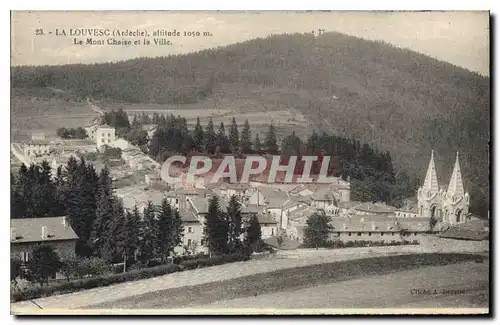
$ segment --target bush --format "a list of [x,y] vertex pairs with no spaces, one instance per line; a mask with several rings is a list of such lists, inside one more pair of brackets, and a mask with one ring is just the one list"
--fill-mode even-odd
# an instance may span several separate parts
[[105,260],[95,257],[90,258],[78,258],[68,259],[64,261],[61,271],[68,280],[72,278],[77,279],[83,278],[89,276],[99,276],[107,274],[111,272],[111,267]]
[[240,261],[245,261],[250,259],[250,256],[248,254],[238,253],[233,254],[219,255],[211,257],[201,257],[197,259],[187,260],[180,262],[180,267],[184,270],[194,269],[198,268],[203,267],[218,265],[235,262]]
[[129,272],[118,274],[114,274],[103,276],[76,280],[68,282],[64,282],[50,285],[50,286],[34,288],[26,290],[23,292],[16,292],[11,295],[12,302],[15,302],[29,299],[33,299],[48,296],[55,294],[61,294],[75,292],[80,290],[106,286],[123,282],[132,281],[154,277],[172,273],[180,271],[180,267],[174,264],[170,264],[139,270],[133,270]]

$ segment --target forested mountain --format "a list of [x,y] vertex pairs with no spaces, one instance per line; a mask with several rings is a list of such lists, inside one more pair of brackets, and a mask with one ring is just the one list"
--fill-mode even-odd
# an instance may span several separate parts
[[[406,169],[424,179],[431,148],[435,150],[439,181],[445,185],[449,180],[456,152],[460,150],[461,164],[466,189],[471,194],[473,211],[487,212],[489,183],[490,91],[490,79],[455,66],[406,49],[396,48],[384,43],[368,41],[336,33],[327,33],[319,37],[307,34],[277,35],[190,54],[160,58],[140,58],[123,62],[88,65],[72,65],[48,67],[12,67],[12,87],[54,87],[72,93],[75,99],[91,98],[134,103],[201,103],[216,96],[223,96],[237,88],[236,96],[249,97],[265,102],[267,110],[293,108],[301,112],[316,125],[318,130],[332,134],[358,138],[363,142],[369,142],[381,150],[390,152],[397,167]],[[224,93],[216,90],[223,88],[229,90]]]

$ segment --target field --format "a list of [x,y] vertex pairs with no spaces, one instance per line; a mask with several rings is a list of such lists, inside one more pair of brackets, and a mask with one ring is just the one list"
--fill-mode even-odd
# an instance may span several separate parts
[[32,133],[38,133],[43,132],[47,138],[54,138],[58,128],[63,127],[70,128],[83,127],[99,114],[91,110],[86,102],[80,102],[68,101],[61,98],[57,98],[43,99],[34,97],[15,96],[11,98],[11,141],[19,141],[29,139]]
[[[357,307],[380,307],[385,301],[377,299],[377,288],[384,291],[385,296],[391,297],[393,292],[408,296],[409,290],[425,285],[426,281],[438,290],[451,289],[483,290],[487,290],[488,280],[488,259],[477,255],[455,254],[424,254],[422,255],[406,255],[366,258],[354,260],[298,267],[198,285],[163,290],[91,306],[86,308],[185,308],[202,306],[206,308],[224,307],[293,308],[304,307],[292,304],[284,304],[278,300],[274,300],[271,296],[287,297],[295,303],[307,304],[311,295],[324,293],[324,290],[316,292],[315,287],[335,286],[344,288],[344,292],[349,292],[348,287],[344,287],[343,281],[365,281],[361,287],[366,286],[364,292],[370,291],[368,296],[358,301],[364,301],[366,305]],[[340,299],[330,300],[331,289],[328,294],[317,300],[315,304],[308,304],[309,308],[345,308],[354,307]],[[369,283],[376,282],[380,276],[393,285],[381,284],[370,288]],[[239,299],[253,303],[237,305]],[[487,298],[480,301],[481,306],[487,305]],[[301,291],[308,292],[308,295],[301,295]],[[463,263],[468,267],[461,267],[458,263]],[[474,272],[474,277],[469,277],[470,272]],[[417,278],[417,283],[408,280]],[[385,305],[385,307],[396,307],[393,305]],[[475,266],[478,261],[481,266]],[[362,290],[356,296],[361,296]],[[419,297],[415,296],[412,301]]]

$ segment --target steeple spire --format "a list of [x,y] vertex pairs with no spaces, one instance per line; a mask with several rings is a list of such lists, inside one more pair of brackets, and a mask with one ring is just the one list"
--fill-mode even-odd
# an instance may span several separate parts
[[455,164],[451,177],[447,193],[456,196],[463,196],[464,194],[464,189],[462,181],[462,177],[460,169],[459,158],[459,153],[457,152]]
[[436,170],[434,160],[434,150],[432,150],[431,153],[431,157],[428,168],[426,176],[424,183],[423,189],[427,190],[431,192],[436,193],[440,190],[439,189]]

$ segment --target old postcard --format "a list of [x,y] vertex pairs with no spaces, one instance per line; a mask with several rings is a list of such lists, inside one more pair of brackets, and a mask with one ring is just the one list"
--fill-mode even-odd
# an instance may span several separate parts
[[16,315],[53,314],[490,314],[490,217],[489,182],[490,137],[489,12],[344,12],[294,11],[286,12],[52,11],[12,11],[11,16],[11,218],[10,223],[11,313]]

